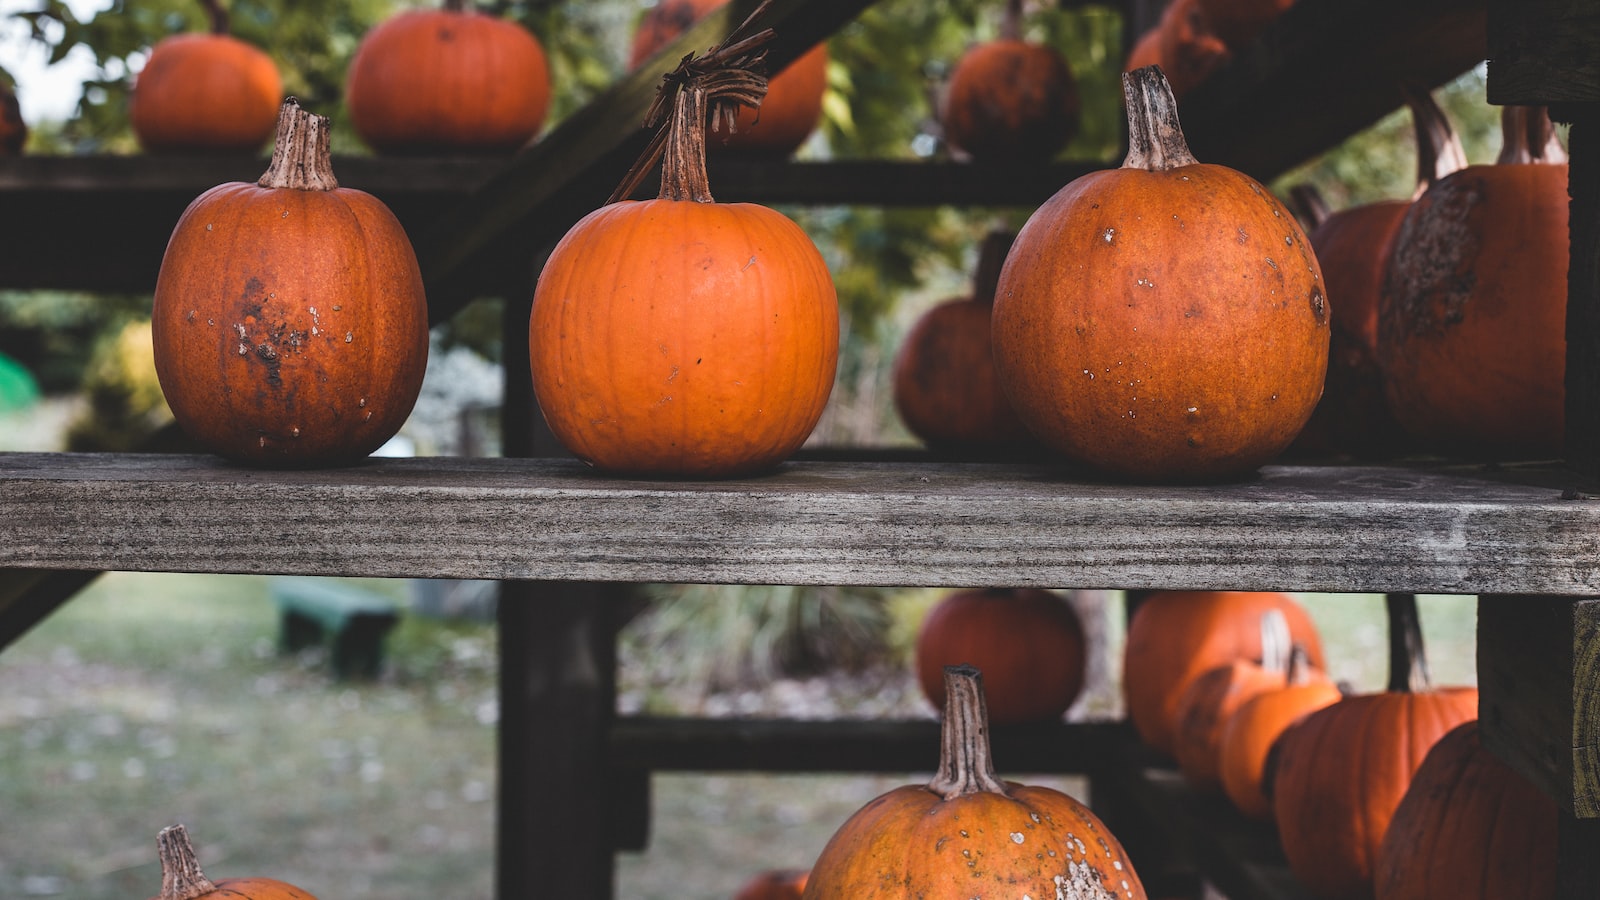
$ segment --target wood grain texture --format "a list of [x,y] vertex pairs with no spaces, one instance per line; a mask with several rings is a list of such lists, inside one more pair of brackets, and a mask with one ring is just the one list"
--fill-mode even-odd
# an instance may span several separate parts
[[1585,819],[1600,817],[1600,599],[1483,595],[1479,601],[1478,662],[1482,743],[1559,802],[1567,813]]
[[1600,55],[1595,52],[1600,43],[1600,8],[1588,0],[1488,0],[1488,102],[1497,105],[1522,105],[1539,106],[1600,101]]
[[601,477],[568,460],[456,459],[374,459],[344,470],[272,471],[239,468],[207,456],[0,453],[0,567],[659,582],[1362,591],[1600,593],[1600,505],[1572,491],[1562,500],[1562,469],[1498,469],[1503,481],[1475,468],[1271,467],[1243,484],[1182,487],[1131,486],[1079,480],[1057,466],[998,464],[787,463],[770,476],[723,482],[650,482]]

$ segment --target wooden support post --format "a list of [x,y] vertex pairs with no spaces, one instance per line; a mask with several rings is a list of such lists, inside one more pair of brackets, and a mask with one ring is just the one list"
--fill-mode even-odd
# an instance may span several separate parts
[[0,569],[0,650],[28,631],[102,573],[94,571],[64,571],[46,570]]
[[1600,819],[1578,819],[1563,811],[1560,815],[1557,834],[1557,871],[1556,900],[1593,900],[1600,895],[1600,840]]

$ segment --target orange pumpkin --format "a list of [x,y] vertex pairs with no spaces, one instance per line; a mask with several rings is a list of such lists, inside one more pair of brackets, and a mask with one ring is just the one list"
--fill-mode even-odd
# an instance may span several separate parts
[[1145,32],[1135,44],[1124,65],[1124,71],[1131,71],[1151,65],[1159,65],[1167,78],[1174,97],[1181,99],[1231,60],[1230,50],[1213,32],[1197,0],[1173,0],[1164,10],[1156,25]]
[[1147,897],[1130,860],[1117,840],[1088,808],[1054,789],[1000,781],[993,768],[981,676],[970,666],[951,666],[946,671],[946,705],[941,728],[941,752],[938,772],[926,786],[910,785],[894,789],[865,805],[839,828],[814,863],[804,896],[808,900],[865,900],[869,898],[994,896],[1142,900]]
[[1169,755],[1175,752],[1173,724],[1179,699],[1192,681],[1210,669],[1241,659],[1261,659],[1264,651],[1261,641],[1261,616],[1269,610],[1280,610],[1287,621],[1292,642],[1303,646],[1315,665],[1322,667],[1323,653],[1317,629],[1302,607],[1286,594],[1265,592],[1167,591],[1153,593],[1140,604],[1129,623],[1125,647],[1123,682],[1128,715],[1145,743]]
[[[758,110],[746,107],[739,110],[732,131],[719,128],[713,131],[709,142],[713,148],[730,150],[748,156],[787,156],[804,143],[819,123],[827,84],[828,52],[825,44],[819,44],[770,78],[767,93]],[[726,4],[727,0],[662,0],[648,10],[638,23],[631,46],[629,68],[636,68],[706,14]]]
[[276,64],[262,50],[228,35],[228,19],[219,4],[210,4],[212,27],[210,34],[184,34],[167,37],[156,44],[136,80],[130,103],[130,124],[141,147],[152,153],[255,153],[272,134],[284,92]]
[[177,824],[158,832],[157,843],[163,878],[161,893],[150,900],[317,900],[309,892],[284,882],[269,878],[245,878],[210,882],[201,869],[185,826]]
[[1496,165],[1472,165],[1437,181],[1407,211],[1393,244],[1380,301],[1379,360],[1384,369],[1386,394],[1396,419],[1429,448],[1457,455],[1509,458],[1560,456],[1563,444],[1566,298],[1569,255],[1567,161],[1543,108],[1505,107],[1505,146]]
[[1347,697],[1305,717],[1280,736],[1272,799],[1280,840],[1292,872],[1312,893],[1329,900],[1368,900],[1373,896],[1375,868],[1381,841],[1413,775],[1434,743],[1454,727],[1477,716],[1478,691],[1471,687],[1430,688],[1415,597],[1406,593],[1388,595],[1391,651],[1390,683],[1386,692]]
[[528,143],[542,128],[552,96],[546,56],[538,40],[518,23],[471,11],[466,0],[448,0],[442,10],[405,10],[368,31],[351,62],[345,94],[352,124],[361,139],[379,153],[401,155],[510,152]]
[[552,432],[575,456],[607,472],[677,477],[724,477],[770,469],[799,447],[819,420],[834,381],[839,329],[836,293],[823,259],[806,233],[778,212],[755,204],[714,204],[705,173],[704,136],[709,104],[725,102],[706,85],[737,93],[760,83],[734,84],[737,70],[694,75],[680,88],[666,81],[662,90],[675,90],[659,199],[615,202],[587,215],[556,245],[537,283],[529,329],[531,368],[536,396]]
[[1198,5],[1210,26],[1211,31],[1232,50],[1239,51],[1249,46],[1280,16],[1294,4],[1294,0],[1197,0]]
[[1251,818],[1269,821],[1272,817],[1272,803],[1266,792],[1268,760],[1273,746],[1284,730],[1310,713],[1336,702],[1342,697],[1340,690],[1325,674],[1312,667],[1302,648],[1295,647],[1284,683],[1246,700],[1223,724],[1218,741],[1218,769],[1224,791],[1237,809]]
[[967,663],[986,673],[989,719],[995,725],[1059,719],[1081,692],[1085,675],[1086,648],[1082,626],[1071,606],[1059,595],[1040,589],[985,589],[950,593],[924,617],[915,645],[915,665],[924,695],[937,710],[945,707],[945,666]]
[[1055,156],[1079,129],[1080,103],[1076,82],[1067,61],[1054,48],[1022,39],[1021,0],[1009,0],[1000,37],[970,48],[957,63],[950,76],[941,118],[945,136],[950,144],[980,162],[1014,163],[1046,161]]
[[175,418],[189,435],[216,452],[247,463],[276,466],[316,466],[355,462],[389,440],[406,420],[420,390],[428,348],[427,310],[419,268],[403,228],[384,204],[367,193],[338,187],[328,158],[328,119],[307,114],[292,98],[285,102],[274,159],[258,184],[228,183],[211,189],[193,201],[178,222],[163,258],[153,304],[153,347],[158,378]]
[[1438,740],[1418,768],[1389,825],[1378,852],[1377,900],[1555,900],[1559,811],[1554,801],[1481,745],[1477,721],[1461,724]]
[[27,137],[28,129],[21,115],[19,103],[13,91],[5,83],[0,83],[0,156],[13,156],[22,154]]
[[808,879],[808,871],[785,869],[759,873],[743,885],[733,900],[800,900]]
[[1014,235],[998,230],[987,237],[981,246],[972,297],[948,300],[927,311],[908,331],[895,358],[892,376],[894,406],[906,428],[932,448],[959,453],[995,452],[1026,446],[1032,442],[995,378],[990,321],[996,280]]
[[1002,271],[994,309],[994,350],[1000,381],[1022,420],[1039,439],[1068,458],[1122,478],[1144,481],[1212,481],[1247,474],[1285,449],[1304,425],[1322,391],[1329,342],[1328,310],[1318,264],[1296,220],[1263,186],[1234,169],[1196,162],[1177,127],[1176,104],[1158,67],[1123,74],[1131,134],[1129,154],[1121,168],[1088,174],[1067,185],[1029,217]]

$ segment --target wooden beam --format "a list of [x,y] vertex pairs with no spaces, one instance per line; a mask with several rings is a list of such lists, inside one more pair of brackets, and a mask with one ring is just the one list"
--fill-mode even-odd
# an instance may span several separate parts
[[1565,378],[1565,456],[1570,467],[1590,477],[1600,476],[1600,104],[1590,103],[1565,107],[1572,125],[1569,131],[1570,164],[1568,170],[1570,253],[1566,321],[1567,355]]
[[1567,814],[1586,819],[1600,817],[1600,599],[1485,595],[1479,599],[1478,662],[1481,725],[1484,745],[1558,801]]
[[76,571],[0,569],[0,649],[4,648],[32,628],[102,573],[94,571]]
[[1551,106],[1559,104],[1600,102],[1600,7],[1590,0],[1488,0],[1488,102],[1497,105]]

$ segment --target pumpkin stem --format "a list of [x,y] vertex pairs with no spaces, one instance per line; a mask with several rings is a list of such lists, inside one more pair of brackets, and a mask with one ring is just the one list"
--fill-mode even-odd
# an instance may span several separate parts
[[1007,0],[1006,9],[1002,20],[999,34],[1002,40],[1020,40],[1022,36],[1023,0]]
[[1387,691],[1393,693],[1426,693],[1431,687],[1416,597],[1413,593],[1392,593],[1384,595],[1389,619],[1390,673]]
[[258,181],[258,185],[265,188],[330,191],[339,188],[331,163],[329,119],[303,110],[295,97],[288,97],[280,109],[274,151],[267,170]]
[[928,789],[947,801],[979,792],[1007,794],[1005,786],[994,771],[988,732],[988,713],[979,669],[963,664],[944,667],[946,702],[941,727],[941,752],[938,772],[928,784]]
[[1261,666],[1263,670],[1275,673],[1287,673],[1291,664],[1293,645],[1290,629],[1283,612],[1278,609],[1269,609],[1262,614],[1260,621],[1262,653]]
[[1448,118],[1434,100],[1431,92],[1421,87],[1402,85],[1402,94],[1412,115],[1417,153],[1417,186],[1412,199],[1419,198],[1429,186],[1449,175],[1466,167],[1468,163],[1463,146]]
[[1331,216],[1332,211],[1326,199],[1312,183],[1301,183],[1290,188],[1289,195],[1291,207],[1302,222],[1308,232],[1318,227]]
[[469,0],[444,0],[443,9],[449,12],[460,13],[468,11],[470,6]]
[[985,305],[993,305],[1001,272],[1015,238],[1015,234],[1001,229],[997,229],[990,232],[981,243],[974,278],[973,300]]
[[1197,164],[1197,160],[1189,149],[1178,118],[1177,103],[1170,86],[1159,66],[1151,65],[1122,74],[1122,81],[1129,128],[1129,150],[1121,167],[1160,171]]
[[1568,157],[1557,136],[1546,107],[1504,106],[1502,114],[1503,145],[1496,164],[1567,164]]
[[218,0],[200,0],[208,16],[210,23],[210,33],[216,35],[225,35],[229,34],[230,22],[228,13]]
[[182,824],[176,824],[160,831],[157,838],[158,850],[163,879],[161,892],[155,900],[193,900],[218,891],[217,886],[205,876],[199,865],[195,851],[185,828]]
[[1305,684],[1310,681],[1310,673],[1313,669],[1309,655],[1304,647],[1296,642],[1291,649],[1285,674],[1285,682],[1287,686],[1297,686]]

